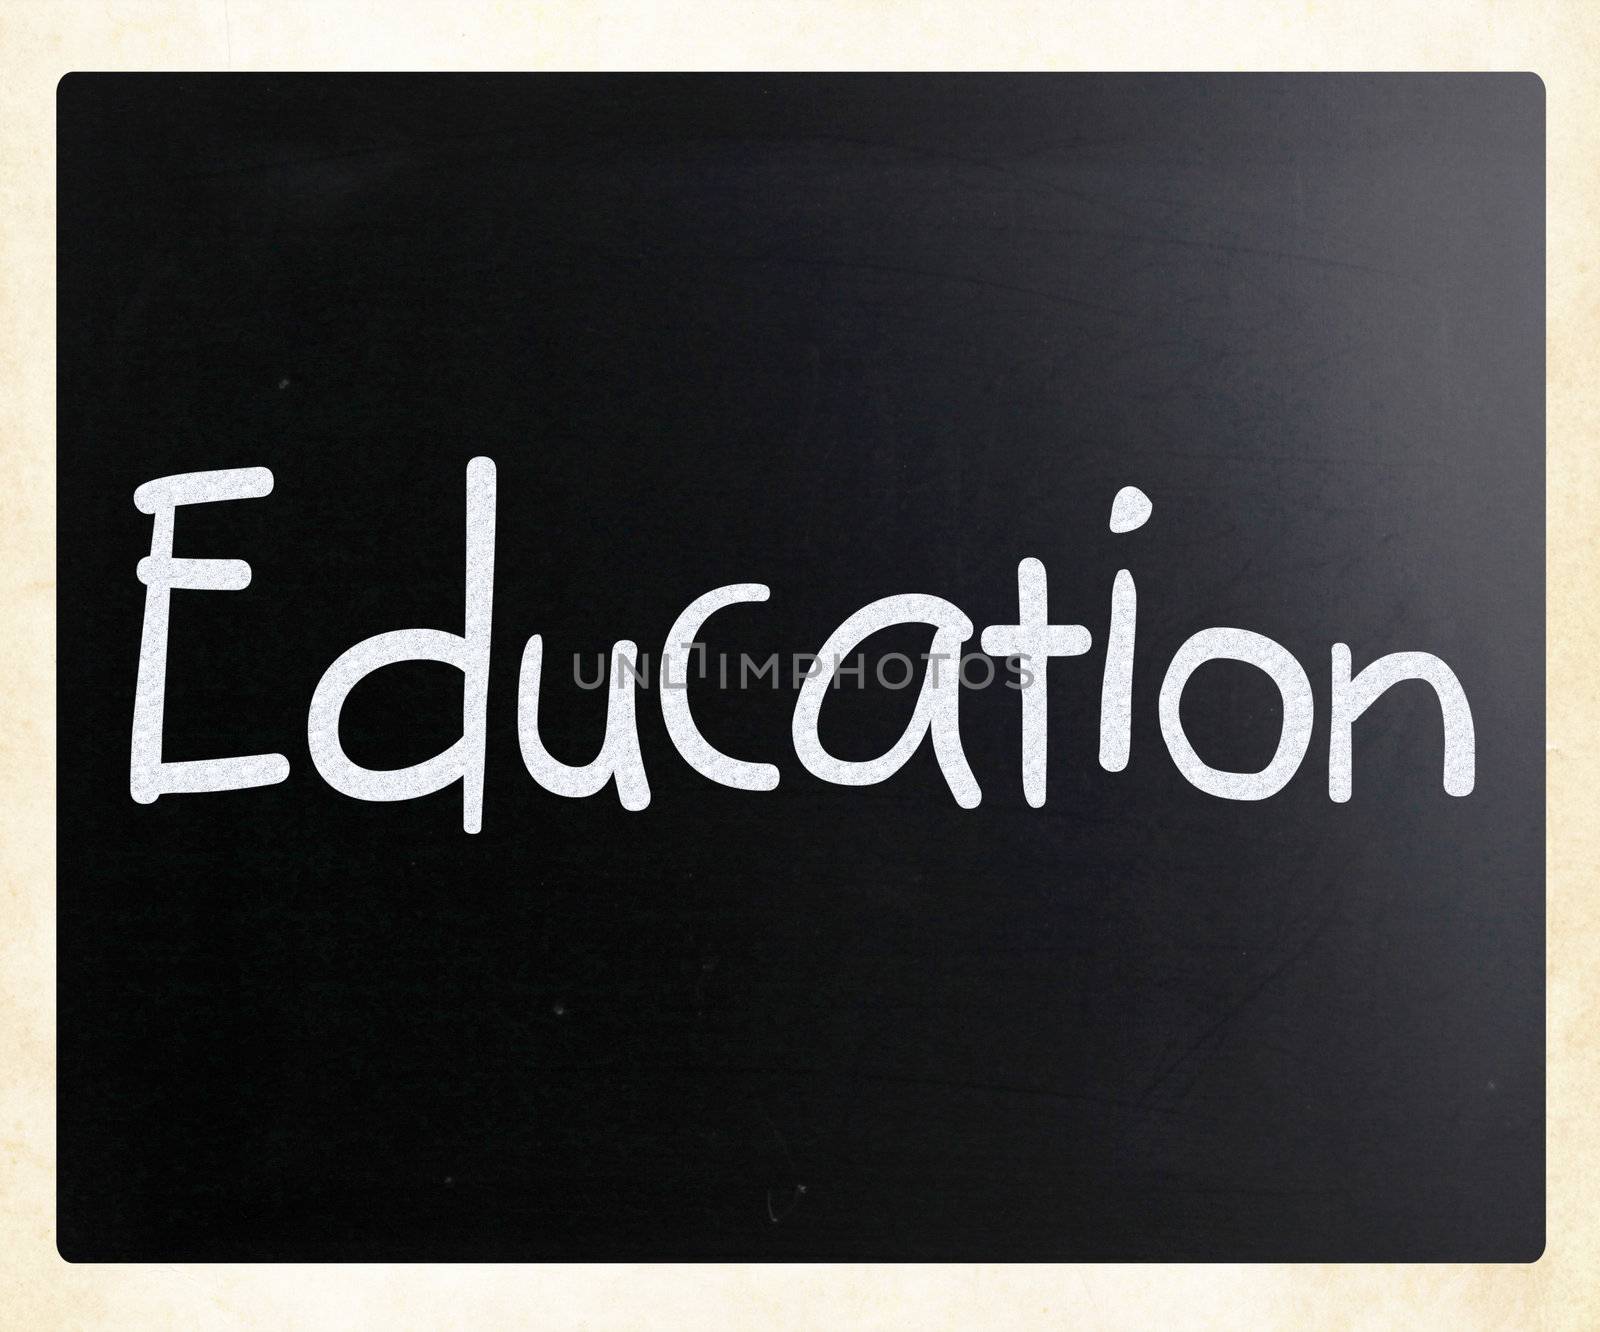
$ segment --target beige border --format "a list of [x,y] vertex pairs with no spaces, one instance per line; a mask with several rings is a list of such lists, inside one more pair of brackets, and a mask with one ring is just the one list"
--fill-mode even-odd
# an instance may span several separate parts
[[[1600,62],[1600,5],[1591,0],[1240,0],[975,1],[776,0],[539,4],[420,0],[3,0],[0,9],[0,690],[6,713],[0,732],[0,902],[0,1029],[7,1038],[0,1112],[5,1177],[0,1186],[0,1325],[12,1327],[693,1327],[1157,1327],[1600,1327],[1600,1139],[1591,1106],[1600,1095],[1600,824],[1588,807],[1600,785],[1597,570],[1600,406],[1590,351],[1600,337],[1600,98],[1589,74]],[[548,1267],[70,1266],[53,1246],[54,727],[53,188],[55,81],[68,69],[866,68],[1535,69],[1547,82],[1549,140],[1549,803],[1549,1246],[1534,1266]]]

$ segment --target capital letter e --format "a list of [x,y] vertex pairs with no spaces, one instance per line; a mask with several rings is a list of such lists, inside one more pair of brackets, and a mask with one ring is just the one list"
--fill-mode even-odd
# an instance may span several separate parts
[[289,762],[279,753],[182,762],[161,761],[170,602],[172,589],[235,591],[245,589],[251,581],[251,567],[244,560],[172,557],[175,517],[178,506],[265,497],[274,489],[271,470],[257,467],[176,474],[146,482],[134,491],[135,506],[154,519],[150,553],[138,562],[137,577],[147,586],[135,698],[130,761],[130,793],[136,802],[149,805],[163,794],[236,790],[280,783],[288,776]]

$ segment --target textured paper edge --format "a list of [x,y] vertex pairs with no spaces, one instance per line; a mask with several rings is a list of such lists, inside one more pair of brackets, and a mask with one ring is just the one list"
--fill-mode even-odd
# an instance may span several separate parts
[[[1586,796],[1600,789],[1600,684],[1592,665],[1599,636],[1600,395],[1590,350],[1600,342],[1600,270],[1590,252],[1600,237],[1600,87],[1600,8],[1589,1],[1325,4],[1248,0],[1228,6],[1112,0],[1050,5],[1004,0],[968,5],[880,0],[821,3],[470,4],[435,0],[7,0],[0,8],[0,328],[0,807],[6,814],[0,841],[0,1026],[7,1055],[1,1080],[0,1324],[35,1329],[365,1327],[917,1327],[1595,1327],[1600,1318],[1600,1123],[1600,821],[1588,816]],[[67,1265],[54,1250],[54,775],[54,85],[70,69],[813,69],[1494,69],[1535,71],[1546,81],[1548,128],[1548,777],[1548,1250],[1529,1265],[420,1266]]]

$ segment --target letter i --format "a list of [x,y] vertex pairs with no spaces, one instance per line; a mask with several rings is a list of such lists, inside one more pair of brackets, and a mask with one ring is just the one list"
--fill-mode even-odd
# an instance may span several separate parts
[[[1132,674],[1136,631],[1137,603],[1135,583],[1129,569],[1119,569],[1114,582],[1101,699],[1099,762],[1106,771],[1122,771],[1127,765],[1130,751]],[[1132,532],[1146,524],[1152,512],[1151,500],[1137,487],[1127,486],[1118,491],[1112,506],[1109,527],[1113,534]]]

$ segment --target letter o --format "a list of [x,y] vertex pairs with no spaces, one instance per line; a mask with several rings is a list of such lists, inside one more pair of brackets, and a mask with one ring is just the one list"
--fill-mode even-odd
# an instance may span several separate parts
[[[996,673],[993,657],[985,653],[967,653],[961,657],[958,672],[960,681],[963,687],[980,689],[989,687],[993,683]],[[967,664],[973,660],[985,666],[986,676],[980,684],[973,684],[967,677]]]
[[[876,676],[878,684],[885,689],[898,690],[906,688],[910,683],[915,673],[915,668],[910,658],[904,653],[892,652],[879,659],[876,669]],[[904,668],[904,672],[898,683],[891,683],[885,673],[885,666],[890,662],[897,660]]]
[[[1197,789],[1220,798],[1244,801],[1262,800],[1276,793],[1293,777],[1309,748],[1315,705],[1309,679],[1300,663],[1287,649],[1268,637],[1243,629],[1215,627],[1195,633],[1178,649],[1168,667],[1159,695],[1159,721],[1165,743],[1179,772]],[[1258,667],[1279,687],[1284,713],[1277,750],[1269,764],[1258,772],[1234,772],[1212,768],[1199,757],[1182,728],[1180,707],[1183,691],[1194,670],[1210,660],[1234,660]]]

